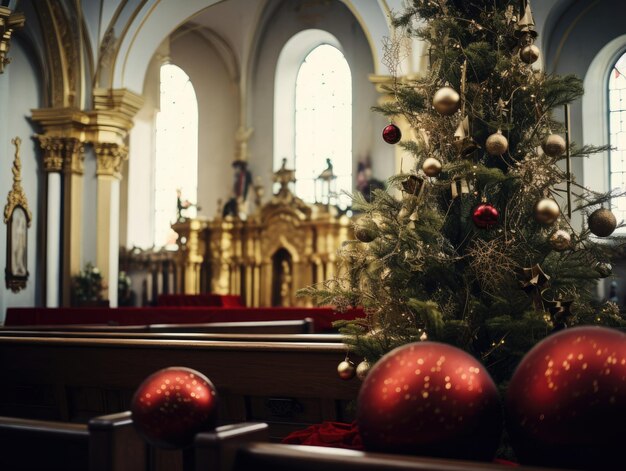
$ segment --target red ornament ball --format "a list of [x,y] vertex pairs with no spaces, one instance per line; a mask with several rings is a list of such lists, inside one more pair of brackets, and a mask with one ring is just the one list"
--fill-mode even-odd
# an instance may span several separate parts
[[393,124],[389,124],[383,129],[382,136],[385,142],[389,144],[394,144],[398,143],[401,139],[402,135],[400,130],[397,126]]
[[497,209],[490,204],[484,203],[474,209],[472,216],[473,221],[476,226],[481,229],[488,229],[492,227],[498,223],[499,217],[499,213]]
[[498,446],[502,428],[502,411],[496,386],[483,365],[469,354],[449,345],[431,342],[419,342],[402,346],[388,353],[372,367],[365,379],[359,394],[357,406],[357,423],[366,450],[373,451],[464,459],[491,460]]
[[192,369],[181,367],[174,367],[161,370],[149,376],[139,387],[134,394],[131,404],[132,419],[140,434],[152,445],[163,448],[181,448],[191,444],[195,435],[202,431],[213,429],[217,421],[217,394],[214,386],[204,375]]
[[623,447],[623,429],[626,422],[626,335],[617,331],[600,327],[581,327],[564,330],[545,339],[534,347],[523,359],[515,372],[509,385],[506,404],[507,427],[515,453],[522,463],[544,466],[552,466],[573,469],[617,469],[615,464],[624,462]]

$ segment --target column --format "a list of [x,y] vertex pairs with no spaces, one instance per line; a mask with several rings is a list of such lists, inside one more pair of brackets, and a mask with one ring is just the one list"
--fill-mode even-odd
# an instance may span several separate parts
[[60,298],[61,252],[61,172],[63,164],[63,142],[60,138],[37,135],[43,154],[43,166],[47,176],[46,241],[46,275],[45,286],[46,298],[45,303],[47,307],[58,307]]
[[103,294],[104,299],[108,298],[111,307],[117,307],[117,294],[119,259],[119,216],[121,168],[124,161],[127,157],[127,148],[121,144],[106,142],[94,144],[97,161],[97,212],[96,227],[97,231],[96,250],[96,263],[108,285]]
[[84,162],[84,145],[79,139],[71,137],[64,139],[63,178],[62,184],[63,206],[63,226],[62,230],[63,238],[62,282],[63,284],[61,294],[62,305],[67,306],[71,305],[71,277],[81,270],[82,228],[81,223],[83,215],[83,184]]

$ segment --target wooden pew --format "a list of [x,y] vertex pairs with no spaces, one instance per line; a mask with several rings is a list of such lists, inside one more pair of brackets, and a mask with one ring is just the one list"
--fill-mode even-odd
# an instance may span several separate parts
[[[426,471],[502,471],[514,469],[521,471],[559,471],[553,468],[517,467],[513,468],[498,464],[397,455],[364,452],[333,448],[292,445],[285,445],[266,443],[251,443],[240,447],[237,451],[232,471],[266,470],[279,471],[353,471],[396,471],[403,470]],[[195,471],[201,471],[200,467]]]
[[259,334],[263,333],[282,334],[312,334],[314,331],[313,319],[308,318],[301,320],[262,321],[254,322],[226,322],[186,324],[150,324],[147,331],[154,332],[169,332],[202,333],[255,333]]
[[52,470],[129,471],[145,469],[147,464],[147,449],[145,444],[133,428],[129,412],[95,418],[87,424],[77,424],[6,417],[0,417],[0,470]]
[[165,340],[210,341],[240,341],[263,342],[273,342],[338,343],[342,342],[342,336],[338,334],[320,334],[246,333],[209,333],[161,332],[157,333],[151,332],[140,332],[94,331],[54,330],[24,330],[0,329],[0,336],[7,337],[44,337],[67,338],[90,338],[113,339],[132,339]]
[[189,333],[254,333],[259,334],[263,333],[280,334],[313,334],[313,320],[309,318],[297,320],[263,321],[245,322],[222,322],[187,324],[156,324],[128,326],[87,324],[32,325],[0,327],[0,336],[5,331],[59,331],[83,333],[87,332],[132,333],[150,332],[155,333],[172,333],[176,332]]
[[[24,470],[40,471],[44,470],[117,471],[153,471],[182,469],[185,462],[185,471],[193,471],[198,465],[205,471],[226,471],[232,468],[237,447],[249,442],[267,442],[267,423],[244,423],[222,426],[213,431],[198,434],[193,448],[184,452],[180,450],[167,451],[157,450],[147,445],[134,429],[130,412],[126,412],[94,418],[87,424],[74,424],[59,422],[0,417],[0,469],[9,471]],[[189,459],[183,460],[185,454]]]
[[0,390],[0,415],[84,423],[91,417],[129,409],[132,395],[139,384],[150,374],[165,367],[184,366],[198,370],[210,378],[219,391],[221,423],[252,421],[268,422],[271,439],[280,439],[293,431],[327,420],[350,422],[353,418],[347,405],[356,398],[360,384],[359,380],[344,381],[338,378],[336,366],[346,355],[346,346],[338,343],[203,341],[83,338],[0,337],[0,377],[11,378]]

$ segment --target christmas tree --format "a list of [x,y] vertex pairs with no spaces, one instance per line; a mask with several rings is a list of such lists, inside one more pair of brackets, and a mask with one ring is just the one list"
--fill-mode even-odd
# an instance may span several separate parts
[[[615,304],[593,302],[597,279],[610,276],[610,246],[598,238],[611,235],[617,226],[609,201],[617,195],[601,194],[579,186],[569,172],[569,159],[588,157],[607,148],[571,145],[563,138],[566,128],[554,116],[583,94],[582,82],[576,77],[547,75],[534,65],[540,56],[530,3],[518,0],[413,0],[407,10],[393,19],[396,30],[429,43],[430,71],[418,79],[395,78],[388,91],[394,99],[377,109],[394,120],[406,119],[412,131],[399,143],[414,156],[410,171],[391,177],[388,190],[375,190],[369,203],[360,193],[353,196],[353,208],[361,213],[354,229],[356,240],[346,242],[340,254],[343,264],[339,278],[302,291],[320,303],[342,307],[363,306],[367,318],[339,324],[354,352],[372,363],[398,345],[426,339],[450,343],[469,351],[484,362],[498,383],[508,379],[518,361],[535,343],[553,331],[579,324],[626,325]],[[394,70],[399,62],[401,39],[396,38],[387,45],[387,65]],[[382,133],[387,143],[400,141],[400,130],[392,123]],[[572,223],[572,212],[582,214],[583,228],[578,230]]]

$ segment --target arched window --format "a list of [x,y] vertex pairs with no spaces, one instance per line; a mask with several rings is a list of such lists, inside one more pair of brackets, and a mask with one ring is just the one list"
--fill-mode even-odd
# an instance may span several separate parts
[[[154,242],[157,247],[173,245],[177,237],[170,227],[177,217],[177,194],[180,190],[180,202],[190,201],[195,203],[197,197],[198,161],[198,109],[196,96],[193,85],[185,72],[176,65],[164,64],[160,70],[160,110],[157,114],[156,123],[155,202]],[[191,207],[186,210],[185,217],[195,217],[195,207]]]
[[[320,200],[324,191],[323,185],[315,179],[327,168],[327,159],[331,159],[334,174],[337,178],[333,184],[333,191],[339,195],[343,191],[352,192],[352,80],[350,68],[341,50],[340,44],[336,37],[324,30],[311,29],[300,32],[287,41],[281,52],[276,69],[274,103],[274,168],[279,168],[286,157],[289,168],[295,168],[297,181],[295,191],[298,196],[309,202]],[[348,204],[350,198],[340,197],[338,202],[344,206]]]
[[[609,160],[610,172],[610,186],[612,190],[619,189],[626,191],[626,52],[617,61],[614,65],[609,77],[609,142],[611,147]],[[621,197],[613,200],[613,209],[618,220],[626,219],[626,197]]]
[[351,74],[348,63],[339,49],[324,43],[312,50],[301,65],[296,79],[295,102],[295,149],[296,193],[306,201],[313,202],[322,190],[318,189],[316,196],[315,179],[327,168],[327,159],[331,159],[334,174],[337,178],[335,191],[339,194],[343,191],[352,192],[352,97]]

